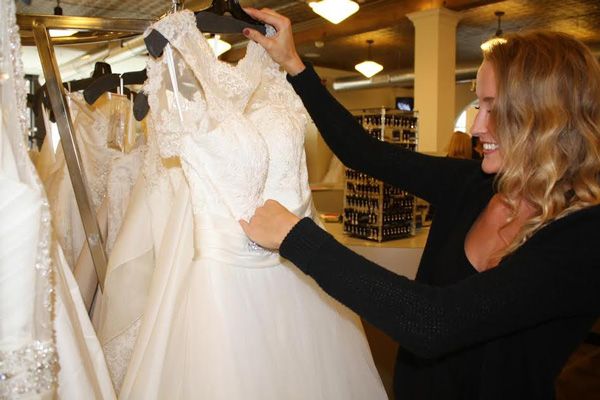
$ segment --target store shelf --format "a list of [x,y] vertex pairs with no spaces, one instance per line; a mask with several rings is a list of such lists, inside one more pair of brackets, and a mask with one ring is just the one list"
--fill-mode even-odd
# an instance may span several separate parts
[[[416,220],[415,197],[410,193],[357,171],[346,168],[345,175],[343,220],[343,231],[353,237],[379,242],[383,242],[412,236],[416,235]],[[416,151],[418,144],[418,114],[413,112],[383,109],[365,110],[355,116],[369,135],[377,139],[402,147],[411,151]]]

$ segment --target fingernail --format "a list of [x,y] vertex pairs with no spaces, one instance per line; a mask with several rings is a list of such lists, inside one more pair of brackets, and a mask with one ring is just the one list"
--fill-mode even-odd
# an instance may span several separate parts
[[247,28],[245,28],[244,30],[243,28],[243,33],[245,36],[249,36],[250,32],[251,31]]

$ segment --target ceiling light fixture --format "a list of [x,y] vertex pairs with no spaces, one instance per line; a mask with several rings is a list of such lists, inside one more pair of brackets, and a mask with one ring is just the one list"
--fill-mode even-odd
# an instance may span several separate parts
[[232,45],[227,42],[223,40],[221,40],[220,35],[217,34],[207,39],[208,42],[212,50],[216,56],[217,57],[218,57],[231,49]]
[[308,3],[314,12],[322,17],[335,24],[339,23],[358,11],[360,6],[355,1],[347,0],[322,0],[320,1],[311,1]]
[[498,44],[506,43],[506,39],[502,38],[503,32],[501,28],[501,17],[506,14],[502,11],[497,11],[494,13],[497,18],[497,29],[494,36],[480,45],[481,49],[485,51],[489,51],[492,47]]
[[356,65],[355,64],[355,69],[366,77],[370,78],[383,70],[383,66],[373,61],[371,55],[371,47],[374,42],[373,40],[367,40],[368,48],[368,59]]

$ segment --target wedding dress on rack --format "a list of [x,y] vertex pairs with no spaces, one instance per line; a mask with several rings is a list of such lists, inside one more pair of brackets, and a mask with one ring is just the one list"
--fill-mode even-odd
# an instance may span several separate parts
[[56,391],[58,379],[58,359],[53,327],[52,270],[48,244],[50,233],[49,214],[43,191],[29,158],[25,144],[28,130],[28,123],[18,29],[15,24],[15,6],[13,0],[0,0],[0,20],[4,21],[0,28],[0,222],[0,313],[0,398],[21,398],[32,396],[42,399],[52,399]]
[[119,393],[130,360],[146,306],[149,288],[153,275],[160,274],[154,268],[160,258],[168,260],[184,257],[187,262],[192,261],[193,245],[190,234],[188,241],[182,238],[180,232],[191,231],[191,217],[189,193],[178,158],[162,159],[159,154],[157,139],[151,121],[148,121],[148,144],[144,149],[141,171],[133,187],[120,230],[117,235],[108,265],[102,301],[94,317],[99,339],[103,347],[115,389]]
[[[183,11],[168,16],[152,26],[170,41],[161,60],[149,60],[147,88],[152,117],[162,157],[179,157],[189,188],[192,211],[184,198],[173,204],[179,218],[166,226],[163,241],[170,241],[171,254],[159,253],[134,351],[120,394],[123,399],[331,399],[385,399],[386,395],[376,369],[359,318],[324,293],[312,282],[275,253],[261,248],[248,241],[238,223],[241,218],[249,218],[266,199],[274,198],[301,216],[314,216],[308,183],[303,145],[306,114],[300,101],[277,66],[259,45],[250,42],[246,57],[235,67],[216,59],[204,37],[198,30],[192,12]],[[191,211],[194,229],[187,229],[183,223]],[[194,253],[186,254],[185,244],[192,240]]]
[[35,162],[35,166],[41,181],[45,183],[49,175],[56,164],[56,153],[57,143],[55,143],[55,139],[53,131],[54,127],[50,120],[48,113],[44,107],[40,107],[46,134],[39,154]]
[[114,399],[114,393],[100,346],[80,298],[79,291],[59,245],[52,239],[50,211],[43,187],[28,156],[25,145],[28,123],[18,29],[15,22],[14,0],[0,0],[0,20],[4,21],[0,28],[0,219],[0,333],[0,398],[21,399]]
[[[107,142],[108,132],[111,126],[111,103],[105,95],[93,107],[87,104],[80,93],[67,93],[76,140],[80,152],[84,174],[88,185],[92,203],[95,209],[99,208],[105,196],[109,169],[112,159],[118,155],[120,151],[108,147]],[[53,220],[53,227],[70,266],[73,270],[85,240],[85,236],[63,152],[59,145],[56,156],[56,162],[52,171],[45,182],[50,203]]]
[[[135,125],[133,121],[132,103],[127,97],[110,93],[103,94],[92,106],[87,104],[80,93],[67,93],[67,99],[71,113],[77,143],[80,151],[83,169],[101,232],[106,241],[106,251],[109,256],[119,230],[132,188],[139,172],[144,147],[142,142],[135,147]],[[88,247],[85,243],[85,235],[62,148],[58,147],[54,162],[44,181],[48,195],[56,234],[79,286],[85,305],[89,309],[98,295],[96,274]],[[40,156],[38,164],[48,164],[52,135],[47,134]]]

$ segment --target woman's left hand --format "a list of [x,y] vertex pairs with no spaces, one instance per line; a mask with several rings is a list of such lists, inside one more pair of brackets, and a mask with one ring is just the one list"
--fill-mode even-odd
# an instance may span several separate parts
[[273,200],[267,200],[264,205],[256,209],[255,214],[248,222],[240,219],[239,223],[246,234],[252,241],[265,248],[277,250],[287,235],[291,230],[301,219],[293,214],[277,201]]

